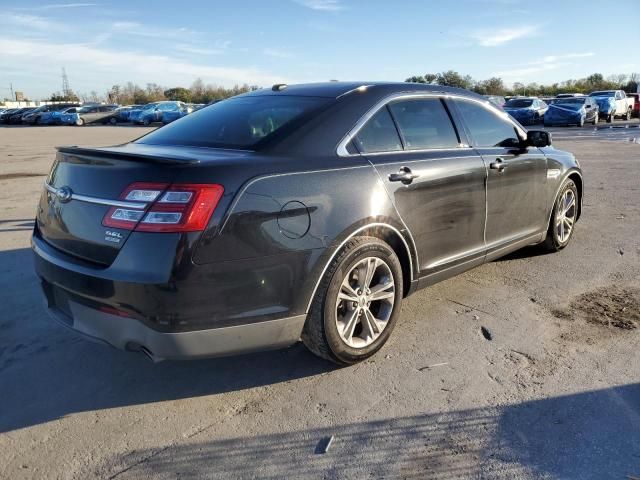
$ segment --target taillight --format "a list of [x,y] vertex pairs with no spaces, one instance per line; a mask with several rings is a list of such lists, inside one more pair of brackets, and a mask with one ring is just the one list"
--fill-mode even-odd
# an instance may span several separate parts
[[191,232],[204,230],[224,191],[223,185],[215,184],[174,184],[142,183],[138,182],[130,185],[120,196],[121,200],[132,202],[144,202],[150,204],[144,209],[127,208],[126,206],[111,207],[103,219],[102,226],[148,232]]

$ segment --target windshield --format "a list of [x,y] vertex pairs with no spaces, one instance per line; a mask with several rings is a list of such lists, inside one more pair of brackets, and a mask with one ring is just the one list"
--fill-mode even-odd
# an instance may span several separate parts
[[558,99],[553,103],[558,104],[566,104],[564,105],[573,104],[582,104],[586,103],[584,98],[578,98],[572,97],[574,98],[564,98]]
[[90,111],[90,110],[95,107],[90,106],[86,106],[77,110],[78,113],[85,113]]
[[615,91],[597,91],[589,94],[590,97],[599,96],[606,97],[615,96]]
[[148,104],[141,108],[144,110],[152,109],[158,106],[158,104],[156,103],[150,103],[152,104]]
[[289,96],[243,96],[229,99],[204,108],[185,117],[178,122],[170,124],[147,135],[137,142],[146,144],[195,146],[233,148],[250,148],[272,136],[277,130],[318,110],[332,100],[324,98]]
[[507,101],[504,107],[519,108],[524,108],[532,106],[533,100],[529,99],[514,99]]

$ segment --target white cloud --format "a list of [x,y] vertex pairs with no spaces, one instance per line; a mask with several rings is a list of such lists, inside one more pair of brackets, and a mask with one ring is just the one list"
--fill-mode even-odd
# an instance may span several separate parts
[[294,0],[295,2],[301,5],[314,10],[323,11],[339,11],[345,9],[340,0]]
[[28,7],[20,8],[20,10],[52,10],[59,9],[76,8],[80,8],[97,6],[99,4],[93,3],[65,3],[63,4],[49,4],[33,7]]
[[593,52],[586,52],[582,53],[574,53],[555,55],[550,55],[538,60],[533,61],[528,63],[530,65],[537,65],[549,63],[556,62],[563,60],[581,58],[591,57],[595,55]]
[[264,48],[263,51],[262,51],[264,55],[277,58],[288,59],[292,58],[295,56],[293,54],[287,51],[279,49],[271,48]]
[[[60,65],[66,65],[68,72],[74,68],[83,72],[83,80],[92,84],[87,88],[93,89],[105,88],[114,83],[121,83],[129,80],[140,83],[153,82],[168,86],[190,84],[195,78],[200,77],[206,82],[227,86],[246,83],[261,85],[269,85],[286,81],[282,77],[264,72],[252,67],[244,68],[217,66],[194,63],[164,55],[152,55],[131,51],[113,50],[75,43],[53,43],[45,41],[21,40],[0,37],[0,63],[12,69],[21,69],[27,76],[32,69],[49,69],[56,72]],[[96,85],[91,77],[100,79],[104,86]],[[86,87],[81,85],[74,88],[81,90]]]
[[196,55],[220,55],[225,53],[225,49],[209,48],[204,48],[190,45],[186,44],[178,44],[173,46],[174,50],[181,52]]
[[496,72],[495,76],[510,78],[522,78],[527,77],[547,71],[554,70],[572,65],[573,64],[566,60],[591,57],[595,55],[593,52],[585,52],[581,53],[574,53],[550,55],[519,65],[518,68],[510,69],[504,71]]
[[0,25],[9,28],[21,27],[38,30],[49,31],[60,28],[60,24],[42,17],[28,14],[6,13],[0,16]]
[[121,34],[143,37],[156,38],[179,38],[194,37],[200,35],[200,32],[195,31],[185,27],[183,27],[172,29],[165,27],[156,28],[144,25],[137,22],[127,21],[118,21],[111,24],[111,29]]
[[523,25],[519,27],[477,30],[471,33],[470,37],[477,41],[480,46],[487,47],[492,47],[501,46],[519,39],[535,36],[539,32],[540,27],[536,25]]

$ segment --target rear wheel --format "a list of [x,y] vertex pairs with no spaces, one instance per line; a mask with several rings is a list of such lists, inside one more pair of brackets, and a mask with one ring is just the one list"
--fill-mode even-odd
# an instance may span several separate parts
[[625,116],[625,120],[627,121],[631,120],[631,111],[632,110],[628,109],[626,114]]
[[595,112],[597,113],[595,115],[592,123],[594,126],[598,124],[599,118],[599,113]]
[[114,117],[110,117],[112,118],[108,121],[113,125],[117,124],[117,119]]
[[84,119],[81,117],[80,117],[76,120],[75,124],[78,126],[83,126],[85,123]]
[[149,119],[144,119],[143,124],[144,126],[148,126],[150,123]]
[[572,235],[577,217],[579,196],[576,185],[571,179],[567,179],[562,186],[555,201],[546,238],[542,245],[545,250],[552,252],[559,251],[568,245]]
[[585,123],[585,118],[583,117],[581,117],[579,123],[576,125],[579,127],[583,127]]
[[614,119],[614,113],[612,113],[608,115],[606,121],[608,123],[612,123]]
[[302,335],[303,342],[316,355],[339,364],[347,365],[356,363],[373,355],[384,345],[391,334],[399,314],[403,291],[402,269],[397,256],[388,244],[376,238],[363,236],[350,239],[327,269],[316,292]]

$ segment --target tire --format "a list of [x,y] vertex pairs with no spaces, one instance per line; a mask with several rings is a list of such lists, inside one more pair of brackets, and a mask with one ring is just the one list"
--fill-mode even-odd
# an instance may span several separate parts
[[[577,217],[579,197],[576,184],[571,179],[567,179],[563,184],[555,200],[546,237],[541,247],[546,251],[551,252],[556,252],[566,247],[569,243],[575,229],[575,224]],[[573,203],[566,209],[562,209],[563,203],[571,203],[564,199],[569,195],[573,197]],[[566,212],[562,220],[563,210]],[[569,232],[566,231],[569,226]]]
[[631,120],[631,111],[632,110],[628,109],[624,118],[627,121]]
[[596,115],[595,115],[592,123],[595,127],[598,123],[599,119],[599,113],[596,113]]
[[[350,239],[329,265],[316,291],[301,337],[307,348],[320,357],[341,365],[351,365],[366,359],[375,354],[386,342],[391,334],[399,316],[403,292],[402,268],[399,259],[388,244],[374,237],[361,236]],[[384,299],[367,301],[366,290],[357,288],[362,284],[360,278],[361,272],[373,272],[368,287],[380,287],[377,294],[388,296]],[[345,300],[338,298],[339,293],[344,297],[353,298],[355,302]],[[371,323],[370,315],[378,320]],[[350,324],[350,334],[345,333]]]
[[579,123],[576,125],[579,127],[584,127],[585,123],[585,118],[583,117],[581,117]]
[[144,126],[149,126],[150,122],[148,119],[146,119],[142,122]]
[[85,123],[84,119],[80,117],[79,119],[78,117],[78,121],[77,119],[75,123],[76,125],[77,126],[83,126]]
[[110,118],[109,122],[111,125],[116,125],[117,123],[117,119],[115,117],[111,117],[111,120]]
[[611,114],[607,116],[606,122],[608,123],[612,123],[614,118],[614,114]]

